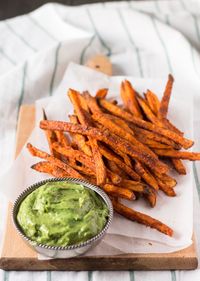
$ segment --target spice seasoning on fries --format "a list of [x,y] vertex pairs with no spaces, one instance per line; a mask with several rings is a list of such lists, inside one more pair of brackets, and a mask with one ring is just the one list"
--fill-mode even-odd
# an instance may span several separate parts
[[48,121],[46,115],[40,123],[40,128],[44,130],[49,146],[49,153],[44,152],[28,144],[27,147],[31,154],[45,160],[31,166],[37,171],[50,174],[56,177],[75,177],[84,179],[101,187],[111,198],[115,211],[126,218],[153,228],[169,236],[173,236],[173,230],[162,222],[129,208],[121,202],[122,198],[133,201],[139,198],[144,198],[151,207],[155,207],[158,192],[162,192],[171,197],[176,196],[175,189],[177,181],[167,174],[171,168],[181,175],[186,174],[186,169],[181,159],[195,161],[200,159],[200,153],[181,151],[181,148],[187,149],[193,145],[193,141],[185,138],[182,132],[167,119],[168,110],[174,79],[170,74],[161,101],[151,90],[147,90],[143,97],[137,93],[129,81],[125,80],[121,84],[120,92],[123,103],[122,107],[114,101],[107,101],[108,89],[99,89],[94,98],[87,91],[82,93],[69,89],[68,94],[74,108],[74,115],[69,116],[70,122],[56,121]]

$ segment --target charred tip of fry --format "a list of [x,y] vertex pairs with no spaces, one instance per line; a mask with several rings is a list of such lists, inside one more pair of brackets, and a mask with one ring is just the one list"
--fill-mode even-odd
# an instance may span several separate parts
[[173,82],[174,82],[174,78],[172,74],[169,74],[168,77],[169,80]]
[[45,108],[42,108],[43,116],[43,120],[48,120],[47,117],[46,113],[44,109]]

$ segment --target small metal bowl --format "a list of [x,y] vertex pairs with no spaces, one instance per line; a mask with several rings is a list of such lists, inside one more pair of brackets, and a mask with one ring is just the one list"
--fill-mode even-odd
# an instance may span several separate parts
[[[20,194],[16,200],[13,207],[12,214],[13,222],[17,231],[27,244],[39,253],[48,257],[55,258],[67,258],[74,257],[80,255],[84,253],[93,247],[97,245],[106,233],[107,230],[111,223],[113,216],[113,207],[111,202],[108,196],[103,190],[96,186],[85,181],[79,179],[73,178],[53,178],[47,180],[41,181],[29,187]],[[50,246],[43,244],[38,244],[27,237],[23,232],[17,220],[17,216],[20,205],[27,195],[28,195],[38,188],[46,183],[51,182],[58,182],[61,181],[66,181],[70,183],[74,183],[81,184],[85,187],[90,189],[96,192],[103,200],[106,204],[109,210],[109,214],[107,222],[105,226],[100,233],[88,240],[84,242],[74,245],[64,246]]]

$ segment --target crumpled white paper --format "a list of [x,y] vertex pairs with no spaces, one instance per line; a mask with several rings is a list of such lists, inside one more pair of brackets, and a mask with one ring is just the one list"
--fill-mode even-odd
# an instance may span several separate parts
[[[86,255],[106,255],[128,253],[164,253],[171,252],[182,249],[188,246],[192,243],[193,221],[193,186],[192,167],[189,161],[185,163],[187,170],[187,176],[179,176],[175,174],[178,183],[175,188],[177,196],[172,198],[168,197],[161,192],[158,193],[156,208],[151,208],[145,201],[141,199],[135,202],[130,202],[126,201],[126,204],[136,210],[147,214],[155,218],[160,220],[171,227],[174,231],[174,236],[171,238],[164,235],[155,230],[133,222],[126,219],[115,213],[112,225],[109,229],[107,234],[98,246],[86,253]],[[72,106],[66,94],[68,88],[73,88],[80,91],[89,90],[92,95],[101,87],[108,87],[109,91],[108,98],[119,98],[119,87],[120,83],[124,78],[128,78],[139,92],[142,92],[149,88],[161,97],[166,81],[128,77],[109,77],[101,73],[96,72],[88,68],[71,63],[66,72],[60,85],[55,92],[53,97],[43,99],[36,102],[36,125],[29,139],[32,144],[43,150],[48,151],[48,145],[43,131],[39,127],[39,123],[42,118],[42,108],[44,108],[49,120],[68,120],[68,114],[72,113]],[[20,154],[11,167],[0,179],[1,192],[8,197],[9,200],[14,201],[21,191],[36,182],[51,177],[34,171],[29,167],[40,159],[32,157],[24,146]],[[187,138],[192,138],[192,101],[181,98],[178,93],[180,89],[176,89],[171,100],[169,114],[169,119],[173,120],[174,124],[187,133]],[[181,89],[182,96],[188,96],[183,93],[184,89]],[[39,258],[45,258],[40,256]]]

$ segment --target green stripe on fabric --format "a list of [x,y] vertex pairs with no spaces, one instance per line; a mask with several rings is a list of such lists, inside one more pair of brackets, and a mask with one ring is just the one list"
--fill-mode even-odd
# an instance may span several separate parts
[[95,37],[95,36],[96,35],[92,36],[92,39],[91,37],[88,43],[83,49],[80,56],[80,61],[79,59],[80,63],[80,64],[84,64],[84,60],[85,54],[87,50],[91,45]]
[[51,96],[53,92],[54,84],[55,77],[57,69],[58,62],[58,58],[60,47],[61,49],[61,42],[60,42],[57,47],[55,53],[55,59],[53,71],[51,80],[50,85],[50,91],[49,95]]
[[171,270],[171,281],[176,281],[176,272],[173,270]]
[[51,281],[52,280],[51,275],[51,271],[47,271],[46,274],[46,281]]
[[22,72],[22,77],[21,90],[18,102],[18,108],[17,117],[18,119],[19,110],[21,105],[23,101],[25,90],[25,80],[27,69],[28,64],[29,63],[25,62]]
[[195,182],[196,186],[199,199],[200,202],[200,184],[197,171],[195,162],[193,162],[193,170]]
[[130,42],[134,49],[136,53],[137,57],[138,66],[140,75],[142,77],[144,77],[144,73],[143,72],[141,60],[139,50],[137,46],[136,46],[130,33],[128,28],[122,15],[119,9],[117,10],[118,12],[119,18],[121,22],[124,29],[125,30]]
[[55,41],[59,41],[46,29],[36,20],[29,14],[28,13],[27,17],[30,21],[45,33],[52,39]]
[[103,47],[107,50],[107,54],[105,55],[110,56],[112,54],[111,49],[104,41],[100,35],[96,27],[91,14],[88,8],[86,10],[87,14],[92,26],[93,26],[94,31],[100,42]]
[[19,34],[15,31],[7,21],[4,21],[4,23],[10,31],[11,33],[15,35],[19,40],[20,38],[20,42],[21,40],[24,44],[25,45],[33,51],[36,52],[37,50],[33,47]]
[[170,73],[174,73],[173,72],[171,64],[168,53],[164,40],[163,40],[159,31],[155,20],[153,16],[151,16],[152,21],[155,31],[162,46],[164,51],[167,62],[169,69]]
[[129,275],[130,281],[135,281],[135,276],[134,271],[129,271]]
[[88,271],[88,281],[92,281],[93,279],[93,272],[92,271]]
[[4,58],[6,58],[11,64],[16,65],[16,62],[11,59],[13,58],[11,58],[5,53],[3,49],[0,48],[0,52]]
[[3,281],[4,280],[5,281],[9,281],[9,271],[4,271]]

